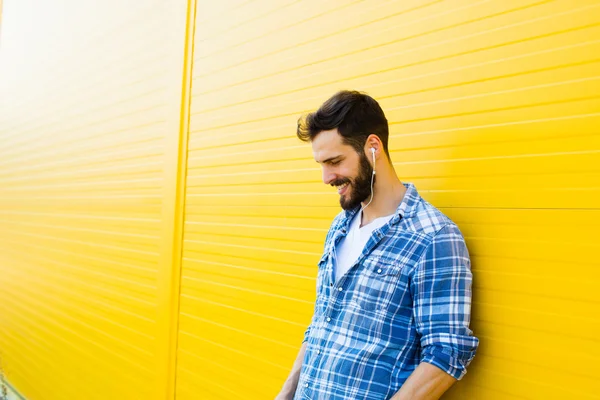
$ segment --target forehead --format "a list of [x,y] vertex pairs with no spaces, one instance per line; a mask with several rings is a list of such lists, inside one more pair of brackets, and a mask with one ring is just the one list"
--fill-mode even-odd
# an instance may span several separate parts
[[351,146],[344,143],[341,136],[335,128],[334,130],[322,131],[313,139],[312,143],[313,155],[316,161],[318,162],[342,155],[346,155],[349,152],[354,150]]

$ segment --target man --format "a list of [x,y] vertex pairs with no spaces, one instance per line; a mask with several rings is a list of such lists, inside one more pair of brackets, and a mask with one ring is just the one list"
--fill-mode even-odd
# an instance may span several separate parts
[[403,184],[398,178],[389,157],[387,120],[378,103],[367,95],[352,91],[343,91],[334,95],[316,111],[299,120],[297,134],[301,140],[311,142],[315,160],[322,166],[324,183],[337,188],[343,210],[334,220],[326,238],[324,253],[319,263],[315,310],[294,366],[277,399],[364,399],[429,400],[438,399],[457,380],[463,377],[479,343],[469,328],[472,277],[468,252],[460,231],[450,219],[420,197],[413,184]]

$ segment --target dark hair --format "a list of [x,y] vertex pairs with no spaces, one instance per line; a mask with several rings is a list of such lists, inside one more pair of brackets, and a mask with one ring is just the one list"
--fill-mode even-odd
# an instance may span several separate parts
[[385,153],[389,156],[388,147],[389,130],[388,123],[383,111],[376,100],[366,94],[355,91],[344,90],[337,93],[330,98],[316,111],[303,116],[298,120],[297,135],[299,139],[306,142],[311,141],[322,131],[331,130],[337,128],[345,143],[351,146],[360,154],[363,150],[364,146],[369,135],[374,134],[378,136],[382,142]]

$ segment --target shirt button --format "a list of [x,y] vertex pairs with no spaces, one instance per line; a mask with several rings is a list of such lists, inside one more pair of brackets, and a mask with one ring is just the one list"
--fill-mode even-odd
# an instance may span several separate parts
[[307,382],[304,386],[306,387],[304,388],[308,388],[309,386],[309,385]]
[[330,319],[332,318],[328,317],[326,318],[327,322],[330,322],[332,320]]
[[319,350],[317,350],[317,355],[320,355],[321,353],[321,351]]
[[344,288],[340,287],[339,286],[338,291],[342,292],[340,291],[343,291],[343,289]]
[[378,273],[382,273],[382,269],[378,269],[377,272]]
[[330,287],[333,287],[335,285],[332,283],[330,283]]

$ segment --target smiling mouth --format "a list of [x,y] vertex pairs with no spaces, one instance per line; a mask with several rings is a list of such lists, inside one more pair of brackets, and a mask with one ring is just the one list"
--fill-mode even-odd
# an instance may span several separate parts
[[346,190],[349,185],[349,182],[347,182],[341,185],[337,186],[336,186],[338,193],[339,194],[343,194]]

